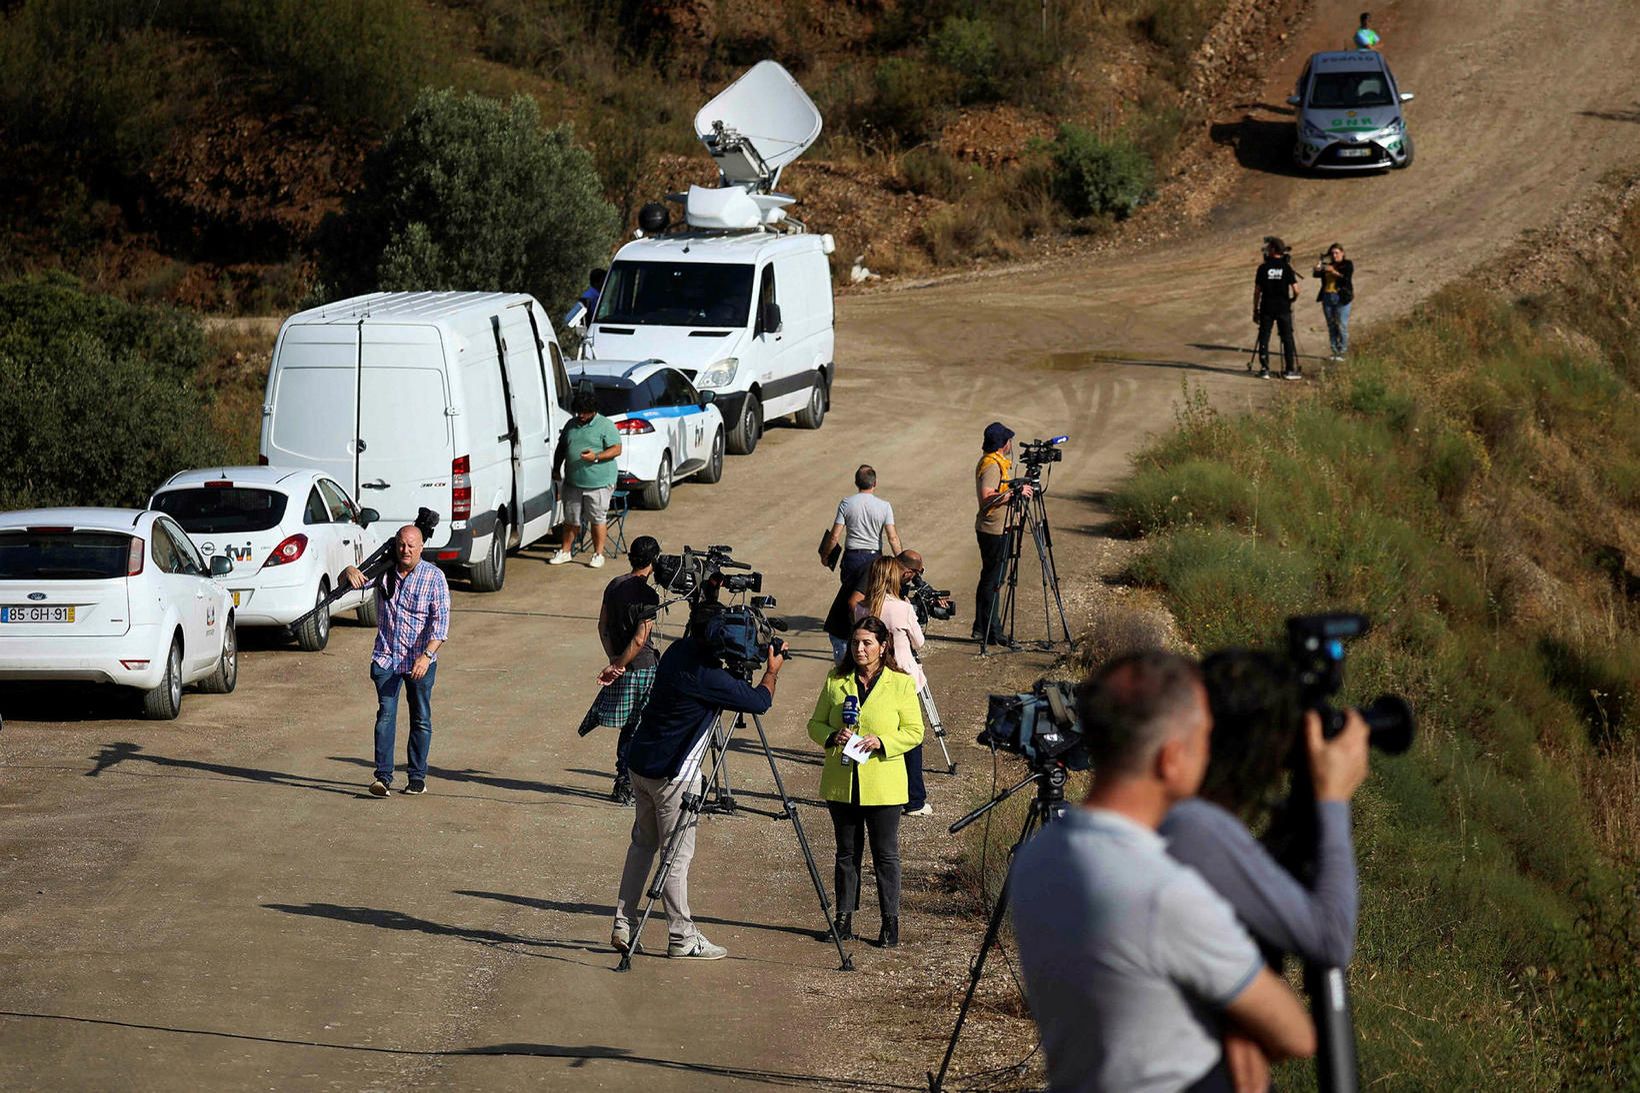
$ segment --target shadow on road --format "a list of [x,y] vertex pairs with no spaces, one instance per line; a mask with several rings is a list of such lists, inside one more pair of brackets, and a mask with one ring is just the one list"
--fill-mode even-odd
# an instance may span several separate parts
[[[593,790],[538,781],[506,777],[470,768],[459,770],[428,765],[428,781],[437,780],[454,783],[465,783],[515,791],[541,793],[597,801],[607,801],[607,795]],[[357,757],[329,756],[330,761],[374,769],[374,760]]]
[[1633,123],[1640,124],[1640,103],[1637,103],[1633,108],[1621,110],[1588,110],[1578,111],[1579,116],[1587,117],[1602,120]]
[[1236,121],[1215,123],[1210,126],[1209,134],[1214,143],[1232,147],[1239,165],[1247,169],[1273,175],[1292,177],[1297,175],[1291,159],[1294,140],[1294,124],[1290,117],[1277,120],[1247,115]]
[[222,777],[351,796],[367,796],[365,788],[348,782],[266,769],[245,767],[188,759],[178,759],[144,751],[141,745],[128,742],[117,742],[102,746],[94,760],[94,766],[85,772],[86,777],[99,777],[104,773],[132,761],[150,764],[165,768],[197,771]]
[[[434,936],[450,937],[492,947],[522,946],[527,949],[546,948],[569,950],[603,955],[608,952],[608,946],[597,942],[532,937],[479,928],[457,926],[435,922],[392,910],[321,903],[294,905],[264,902],[263,908],[300,916],[315,917],[391,930],[423,933]],[[549,953],[529,953],[535,956],[558,960],[569,960]],[[567,962],[591,965],[587,962],[570,960]]]
[[[453,894],[492,900],[539,910],[575,915],[593,916],[603,920],[613,920],[614,906],[577,902],[561,901],[504,893],[473,890],[455,890]],[[776,925],[693,914],[694,921],[713,925],[785,933],[812,939],[817,938],[817,930],[791,926]]]

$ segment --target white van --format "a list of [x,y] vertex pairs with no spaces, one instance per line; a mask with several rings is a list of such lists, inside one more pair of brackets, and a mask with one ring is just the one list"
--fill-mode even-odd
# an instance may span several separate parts
[[702,391],[711,391],[728,427],[727,450],[742,455],[754,450],[765,421],[790,414],[805,428],[819,428],[827,410],[835,368],[832,284],[828,259],[835,246],[831,236],[810,234],[786,213],[796,199],[774,191],[782,168],[800,156],[819,135],[822,119],[811,100],[779,64],[762,61],[702,108],[695,119],[696,132],[720,169],[720,185],[669,196],[684,206],[684,230],[667,233],[670,215],[663,204],[646,205],[640,216],[640,237],[622,247],[612,261],[593,315],[572,312],[572,323],[588,322],[582,353],[589,358],[661,361],[684,372]]
[[377,510],[386,529],[413,522],[420,506],[439,512],[441,519],[424,556],[445,568],[466,568],[476,591],[498,591],[504,582],[506,552],[541,539],[557,522],[552,460],[558,434],[569,417],[570,388],[558,344],[543,308],[526,293],[372,293],[305,311],[287,318],[278,335],[266,388],[260,449],[263,464],[320,469],[342,484],[361,506]]

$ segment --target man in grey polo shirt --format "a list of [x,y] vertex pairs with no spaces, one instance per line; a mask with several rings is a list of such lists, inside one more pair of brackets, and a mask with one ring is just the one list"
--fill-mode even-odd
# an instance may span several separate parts
[[1195,663],[1171,654],[1152,652],[1121,658],[1105,666],[1082,690],[1079,712],[1097,773],[1086,799],[1022,847],[1013,866],[1011,904],[1028,999],[1041,1034],[1054,1093],[1113,1091],[1124,1093],[1232,1089],[1220,1046],[1224,1032],[1234,1030],[1256,1042],[1271,1059],[1310,1056],[1316,1047],[1313,1025],[1293,991],[1265,966],[1256,947],[1227,905],[1193,870],[1170,859],[1156,829],[1172,804],[1194,794],[1205,772],[1212,718]]
[[891,554],[899,554],[902,549],[891,504],[876,494],[877,474],[870,465],[861,465],[855,472],[854,480],[857,492],[839,501],[832,529],[821,543],[820,556],[826,564],[837,547],[843,548],[838,568],[840,587],[827,616],[825,627],[832,644],[835,658],[841,662],[855,621],[848,601],[864,577],[870,564],[882,555],[882,542],[886,538]]

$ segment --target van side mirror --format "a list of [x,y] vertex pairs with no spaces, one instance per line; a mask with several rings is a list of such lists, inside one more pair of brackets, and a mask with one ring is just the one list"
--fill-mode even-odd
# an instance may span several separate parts
[[1413,100],[1415,96],[1413,92],[1399,92],[1399,101],[1403,103],[1409,102]]
[[1301,97],[1295,94],[1287,97],[1285,101],[1289,105],[1296,107],[1301,105],[1302,102]]
[[371,523],[379,521],[381,518],[379,512],[372,508],[366,507],[359,510],[357,518],[357,522],[360,527],[368,527]]
[[233,561],[227,555],[214,555],[210,558],[209,565],[211,578],[218,578],[226,576],[233,571]]
[[776,303],[771,301],[764,304],[762,308],[761,326],[764,333],[778,333],[781,329],[782,324],[780,306]]
[[590,312],[583,302],[577,301],[565,315],[563,321],[563,325],[566,329],[579,330],[585,331]]
[[698,405],[703,408],[715,402],[717,392],[708,390],[698,392]]

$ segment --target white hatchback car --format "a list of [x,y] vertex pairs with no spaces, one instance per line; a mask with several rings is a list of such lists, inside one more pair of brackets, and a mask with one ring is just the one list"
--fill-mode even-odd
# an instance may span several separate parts
[[109,682],[141,691],[144,716],[172,720],[180,710],[182,687],[192,684],[209,693],[231,693],[237,681],[237,648],[232,598],[220,582],[233,568],[225,556],[206,562],[173,519],[154,511],[96,508],[59,508],[0,513],[0,680]]
[[668,506],[673,483],[691,477],[706,483],[716,483],[722,478],[725,444],[723,417],[714,403],[714,392],[700,392],[681,371],[656,360],[642,362],[590,360],[573,362],[572,384],[592,386],[600,413],[611,420],[619,434],[622,450],[617,460],[620,488],[638,492],[642,507],[661,510]]
[[[286,626],[307,614],[330,593],[341,570],[370,556],[384,540],[380,531],[369,526],[379,518],[373,509],[360,509],[332,477],[310,469],[241,466],[184,471],[166,481],[152,496],[150,507],[174,517],[205,557],[228,556],[235,567],[229,583],[240,626]],[[301,649],[315,652],[327,646],[332,615],[357,609],[361,623],[375,625],[375,600],[368,590],[348,593],[294,630]]]

